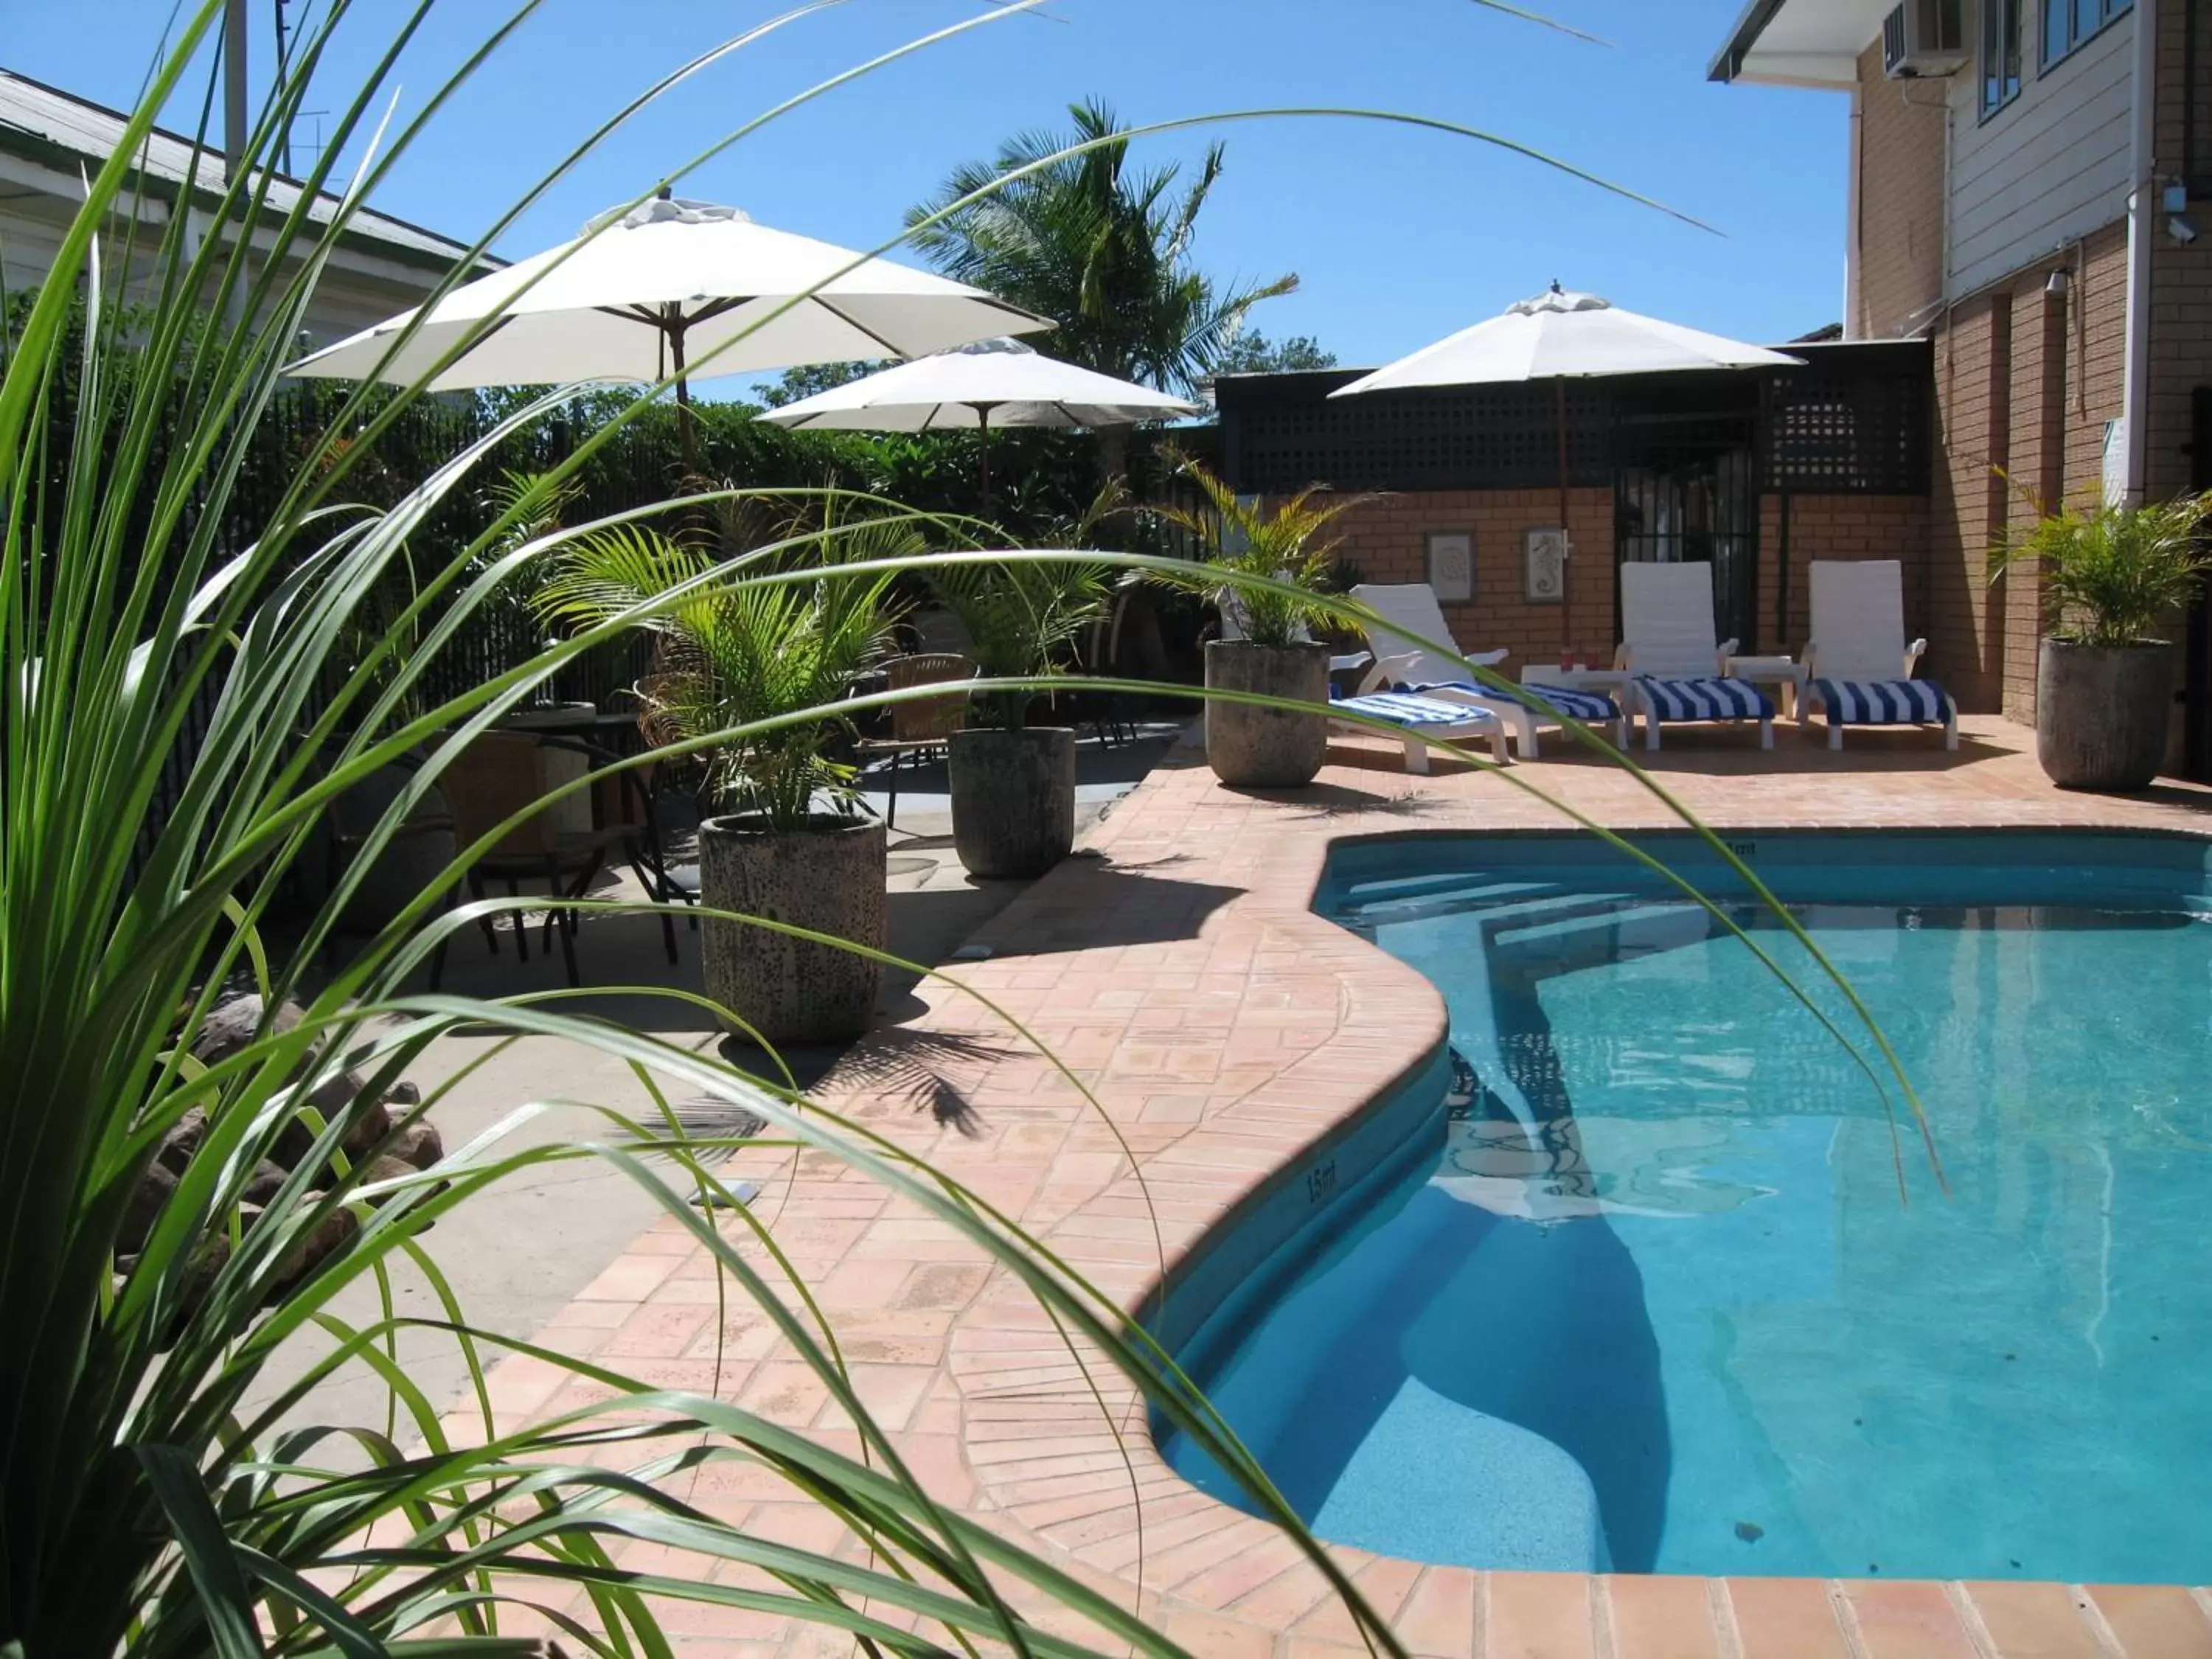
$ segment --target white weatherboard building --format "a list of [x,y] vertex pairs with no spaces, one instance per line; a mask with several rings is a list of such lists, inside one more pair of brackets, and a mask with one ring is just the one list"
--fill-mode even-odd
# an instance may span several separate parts
[[[112,155],[126,125],[122,113],[0,69],[0,285],[13,293],[40,283],[82,198],[83,180]],[[390,216],[364,211],[328,263],[309,312],[307,334],[317,346],[348,336],[420,302],[466,250],[465,245]],[[175,212],[191,213],[196,234],[216,230],[213,182],[222,175],[219,149],[199,159],[199,184],[185,201],[183,185],[191,169],[192,143],[177,133],[156,129],[143,150],[139,264],[149,264]],[[270,188],[272,206],[289,210],[301,187],[280,177]],[[487,257],[472,275],[506,263]],[[118,234],[126,228],[127,202],[116,222]],[[119,257],[120,234],[110,243],[109,258]],[[336,205],[327,198],[315,210],[320,217]]]

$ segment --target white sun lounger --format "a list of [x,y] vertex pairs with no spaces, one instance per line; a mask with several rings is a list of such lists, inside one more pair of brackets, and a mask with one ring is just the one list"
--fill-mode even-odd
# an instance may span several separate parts
[[1826,714],[1829,748],[1840,749],[1845,725],[1942,725],[1948,750],[1958,749],[1956,705],[1938,684],[1915,674],[1926,641],[1905,641],[1901,564],[1897,560],[1813,562],[1808,568],[1813,639],[1806,649],[1808,714],[1816,708]]
[[1498,765],[1509,764],[1506,733],[1503,722],[1489,710],[1442,698],[1382,690],[1332,702],[1331,708],[1339,715],[1334,723],[1342,729],[1375,735],[1372,726],[1340,717],[1351,714],[1385,721],[1401,730],[1406,768],[1410,774],[1425,775],[1430,772],[1429,746],[1431,739],[1454,743],[1485,738],[1490,743]]
[[1617,747],[1626,744],[1626,710],[1611,696],[1553,686],[1503,687],[1472,679],[1457,662],[1433,654],[1422,641],[1449,647],[1477,666],[1492,667],[1510,654],[1504,651],[1460,653],[1431,587],[1425,584],[1363,585],[1352,588],[1352,597],[1372,609],[1385,625],[1370,630],[1370,645],[1390,688],[1481,708],[1495,715],[1513,735],[1516,752],[1523,760],[1538,758],[1540,726],[1562,727],[1569,718],[1589,725],[1611,725]]
[[1727,674],[1726,663],[1738,641],[1716,640],[1712,568],[1709,562],[1630,562],[1620,566],[1622,636],[1614,666],[1632,675],[1630,687],[1644,719],[1646,750],[1659,749],[1661,724],[1672,721],[1758,720],[1762,748],[1771,749],[1774,705],[1763,691]]

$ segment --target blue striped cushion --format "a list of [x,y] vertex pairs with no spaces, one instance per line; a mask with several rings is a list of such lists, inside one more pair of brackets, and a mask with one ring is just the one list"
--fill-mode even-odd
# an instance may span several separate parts
[[1513,702],[1544,712],[1559,714],[1586,723],[1614,721],[1621,718],[1619,707],[1611,696],[1560,686],[1536,684],[1510,687],[1462,682],[1441,685],[1401,686],[1396,689],[1418,693],[1439,689],[1453,690],[1498,701]]
[[1442,726],[1485,728],[1494,724],[1497,718],[1486,711],[1466,705],[1407,693],[1389,692],[1334,700],[1332,706],[1338,710],[1381,719],[1405,727]]
[[1878,681],[1843,681],[1821,678],[1812,684],[1832,723],[1874,725],[1942,723],[1948,720],[1945,696],[1937,683],[1920,678]]
[[1667,680],[1639,676],[1637,683],[1660,721],[1772,719],[1775,710],[1769,698],[1752,684],[1736,679],[1716,678]]

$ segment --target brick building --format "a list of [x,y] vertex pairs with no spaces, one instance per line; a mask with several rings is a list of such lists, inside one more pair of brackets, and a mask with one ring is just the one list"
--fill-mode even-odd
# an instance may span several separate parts
[[[2201,198],[2212,189],[2212,0],[1753,0],[1714,65],[1714,78],[1829,88],[1851,100],[1851,171],[1844,335],[1846,341],[1927,340],[1932,351],[1936,451],[1925,524],[1930,665],[1966,707],[2033,718],[2036,642],[2045,618],[2030,573],[1990,581],[1989,546],[2051,501],[2158,498],[2212,484],[2212,446],[2200,441],[2212,373],[2212,236]],[[2212,772],[2212,660],[2202,615],[2187,626],[2185,761],[2193,773]]]
[[[1434,581],[1455,636],[1468,650],[1510,649],[1509,672],[1572,647],[1607,661],[1616,641],[1618,565],[1634,559],[1705,560],[1715,565],[1717,620],[1746,652],[1803,647],[1808,561],[1828,557],[1900,557],[1923,584],[1932,477],[1932,355],[1923,341],[1857,344],[1801,343],[1787,347],[1806,367],[1784,372],[1717,371],[1571,381],[1566,404],[1565,516],[1573,553],[1565,599],[1530,597],[1526,538],[1561,523],[1561,441],[1554,387],[1549,384],[1378,392],[1331,401],[1356,370],[1224,378],[1217,384],[1224,475],[1243,494],[1279,496],[1316,482],[1370,496],[1340,520],[1343,556],[1365,581]],[[1437,565],[1455,548],[1472,550],[1472,581],[1455,592]]]
[[[1815,557],[1897,556],[1906,563],[1908,626],[1931,641],[1926,665],[1966,709],[2032,720],[2042,602],[2030,574],[1990,581],[1990,546],[2047,502],[2113,493],[2154,498],[2212,485],[2212,0],[1753,0],[1712,68],[1715,79],[1826,88],[1852,102],[1847,276],[1839,340],[1787,345],[1804,370],[1578,382],[1570,401],[1571,642],[1562,639],[1563,606],[1524,596],[1522,538],[1560,519],[1552,392],[1505,387],[1324,401],[1350,374],[1229,378],[1219,386],[1224,468],[1240,490],[1269,494],[1314,482],[1384,494],[1346,518],[1345,555],[1369,580],[1426,580],[1434,538],[1473,536],[1474,593],[1445,611],[1468,648],[1510,647],[1516,666],[1571,645],[1595,657],[1613,647],[1618,563],[1647,557],[1713,559],[1720,623],[1749,649],[1803,649],[1805,565]],[[2212,631],[2200,616],[2190,628],[2185,705],[2188,769],[2212,776]]]

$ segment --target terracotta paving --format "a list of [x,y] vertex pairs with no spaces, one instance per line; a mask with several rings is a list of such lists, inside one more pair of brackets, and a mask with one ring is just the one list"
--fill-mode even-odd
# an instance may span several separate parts
[[[969,994],[926,986],[924,1012],[861,1045],[823,1087],[823,1098],[952,1175],[1032,1231],[1124,1307],[1136,1308],[1210,1227],[1431,1054],[1446,1030],[1441,999],[1418,975],[1309,912],[1329,842],[1370,834],[1565,826],[1559,812],[1513,787],[1534,782],[1616,828],[1667,824],[1668,810],[1620,772],[1587,760],[1547,759],[1495,777],[1439,763],[1438,776],[1406,777],[1395,749],[1346,739],[1312,788],[1264,799],[1224,790],[1183,750],[1101,823],[1080,855],[1021,896],[980,936],[996,954],[959,975],[1048,1046],[1094,1091],[1098,1109]],[[1337,1659],[1365,1650],[1319,1574],[1279,1533],[1186,1486],[1156,1455],[1133,1394],[1097,1364],[1085,1369],[1018,1284],[939,1223],[820,1153],[740,1160],[763,1190],[754,1206],[835,1325],[856,1390],[935,1496],[1020,1539],[1164,1629],[1202,1659]],[[1487,1572],[1420,1565],[1343,1548],[1334,1553],[1413,1652],[1442,1659],[2170,1659],[2212,1655],[2212,1597],[2191,1588],[1648,1577]],[[2212,830],[2212,793],[2176,785],[2131,799],[2064,795],[2045,784],[2021,728],[1971,719],[1957,756],[1922,733],[1858,734],[1839,756],[1786,727],[1770,757],[1728,732],[1672,735],[1657,775],[1716,828],[2150,826]],[[857,1437],[822,1384],[735,1294],[719,1319],[713,1262],[671,1222],[643,1235],[540,1340],[659,1384],[707,1389],[851,1449]],[[765,1534],[859,1556],[860,1543],[767,1474],[720,1466],[696,1478],[691,1500]],[[843,1653],[849,1643],[724,1608],[673,1613],[690,1653]],[[549,1364],[522,1358],[495,1373],[501,1411],[532,1413],[591,1397]]]

